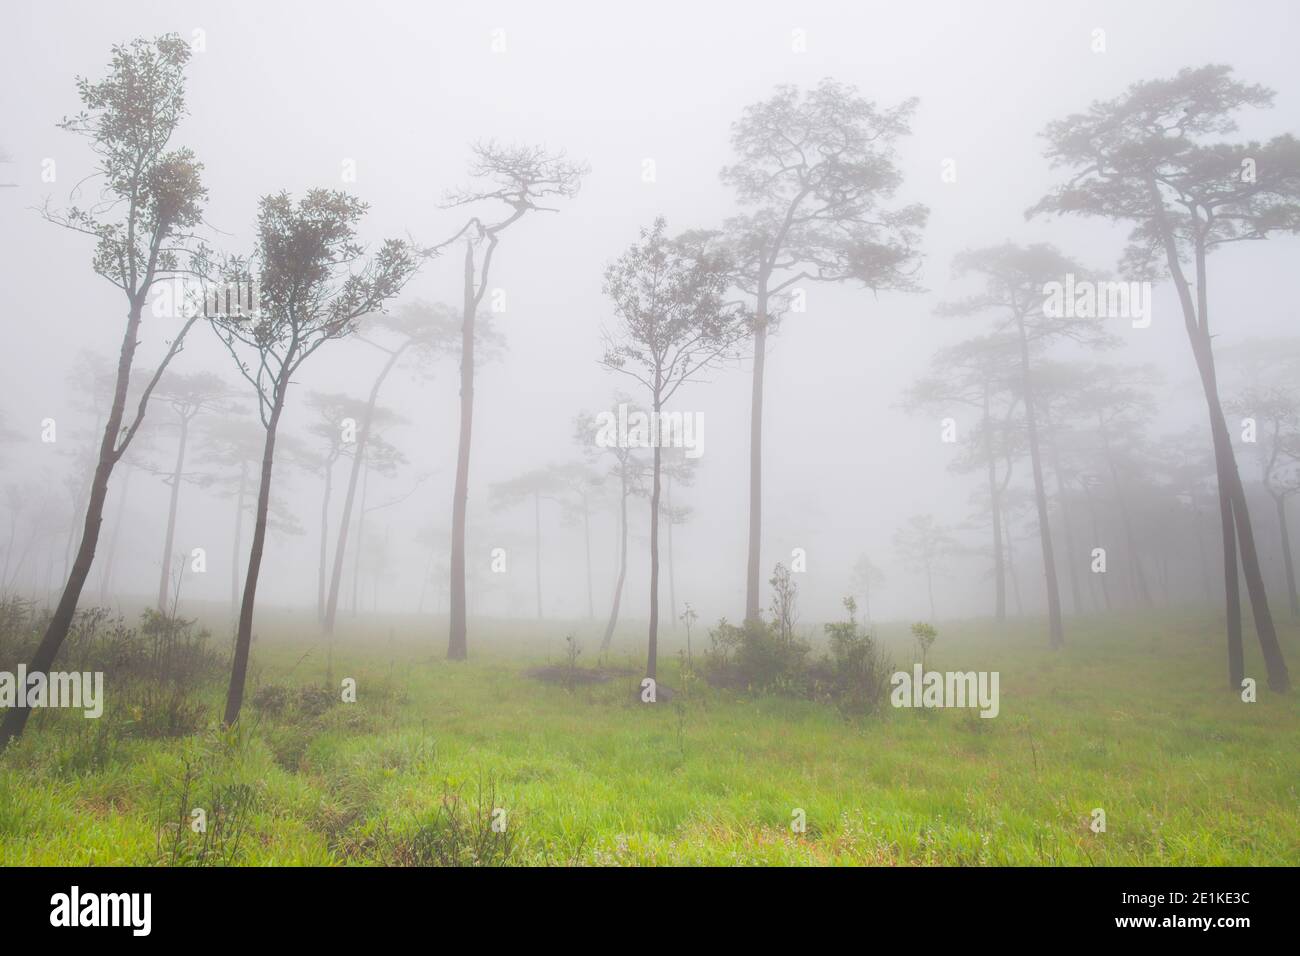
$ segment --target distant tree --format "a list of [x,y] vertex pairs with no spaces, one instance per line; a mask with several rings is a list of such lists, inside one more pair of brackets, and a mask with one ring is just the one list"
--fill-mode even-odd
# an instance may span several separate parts
[[[1006,584],[1003,536],[1002,496],[1011,475],[1013,461],[1020,442],[1020,423],[1014,419],[1022,397],[1019,348],[1017,341],[1006,333],[976,337],[938,350],[932,358],[928,372],[909,387],[904,397],[905,409],[947,415],[964,405],[977,411],[976,427],[965,430],[961,445],[963,453],[948,466],[961,473],[980,468],[985,472],[994,565],[996,621],[1006,620]],[[863,613],[870,620],[869,602]]]
[[[574,420],[574,439],[582,448],[589,461],[595,462],[602,459],[608,462],[608,474],[617,485],[616,501],[618,512],[618,569],[610,613],[602,638],[600,649],[601,654],[608,652],[618,620],[626,577],[629,534],[628,521],[628,502],[633,495],[646,495],[650,468],[643,455],[637,449],[618,444],[599,444],[596,439],[600,428],[598,416],[583,411]],[[616,415],[621,407],[626,407],[629,414],[637,408],[627,395],[617,394],[611,412]]]
[[884,571],[871,560],[866,554],[859,556],[854,566],[853,573],[853,585],[855,590],[860,590],[864,598],[864,619],[870,626],[871,618],[870,605],[872,594],[876,591],[886,582],[887,578]]
[[494,253],[504,231],[531,211],[556,211],[538,204],[539,200],[575,197],[588,166],[565,159],[564,153],[553,154],[540,147],[519,146],[507,147],[489,141],[474,144],[469,176],[481,184],[448,194],[446,205],[453,208],[487,202],[504,205],[507,210],[499,219],[487,220],[474,215],[453,237],[424,252],[431,256],[456,243],[464,243],[464,274],[461,343],[460,419],[457,467],[453,500],[450,608],[448,659],[463,660],[468,656],[465,573],[465,541],[470,447],[472,435],[477,310],[487,290]]
[[153,401],[167,405],[174,415],[177,432],[177,450],[174,465],[164,480],[171,487],[168,514],[164,536],[157,607],[160,613],[168,614],[168,588],[173,568],[173,550],[181,484],[187,480],[185,469],[186,455],[191,423],[197,415],[206,411],[231,412],[231,390],[220,377],[207,371],[181,374],[169,372],[159,383],[153,394]]
[[593,507],[599,500],[605,489],[604,483],[605,477],[582,461],[574,461],[559,465],[552,465],[548,469],[557,490],[562,491],[562,497],[557,498],[563,507],[565,520],[572,523],[580,523],[583,530],[585,559],[587,608],[589,620],[595,618],[592,570],[590,520]]
[[894,537],[894,544],[908,569],[925,574],[931,622],[936,620],[933,587],[933,575],[942,568],[945,559],[956,549],[956,541],[947,526],[937,524],[932,515],[915,515],[910,518],[906,524],[897,531]]
[[[330,634],[334,629],[348,539],[359,481],[365,460],[380,390],[392,371],[405,358],[413,358],[419,370],[427,372],[437,357],[455,351],[458,346],[457,317],[449,307],[418,301],[405,304],[391,315],[383,314],[367,317],[357,337],[388,356],[373,382],[363,413],[359,419],[356,441],[334,555],[324,613],[324,630]],[[479,323],[476,333],[479,339],[480,354],[496,346],[497,338],[488,323]]]
[[226,270],[227,280],[260,290],[255,316],[212,316],[212,325],[234,359],[238,369],[255,391],[265,435],[256,515],[224,718],[226,725],[236,722],[241,708],[251,640],[256,591],[265,543],[277,433],[292,378],[308,358],[327,342],[353,334],[359,317],[377,311],[399,292],[414,271],[416,262],[405,242],[390,239],[368,260],[357,240],[356,227],[368,209],[365,203],[341,191],[313,190],[295,204],[286,192],[261,199],[256,250],[250,258],[231,260]]
[[[151,390],[180,347],[196,316],[192,314],[176,332],[160,363],[144,389],[134,417],[124,428],[126,405],[136,350],[141,340],[144,312],[156,283],[168,277],[203,269],[203,249],[194,245],[189,231],[199,225],[206,192],[200,181],[201,166],[188,149],[168,150],[168,145],[185,112],[184,73],[191,47],[176,34],[114,46],[108,76],[99,83],[80,77],[76,84],[84,109],[59,125],[65,130],[86,138],[98,159],[97,172],[103,179],[102,200],[87,210],[75,207],[61,213],[46,207],[43,215],[50,221],[96,240],[92,269],[123,292],[128,306],[112,402],[106,419],[77,554],[55,610],[28,665],[28,672],[48,672],[69,630],[96,552],[110,476],[143,422]],[[0,751],[24,729],[31,710],[26,707],[8,708],[0,726]]]
[[1248,388],[1226,402],[1227,410],[1234,414],[1254,418],[1261,482],[1274,503],[1278,524],[1291,617],[1300,616],[1300,597],[1298,597],[1287,510],[1287,501],[1300,491],[1300,400],[1293,389],[1273,386]]
[[915,290],[916,243],[928,216],[924,206],[885,207],[903,181],[894,149],[895,141],[910,133],[909,123],[918,101],[913,99],[884,110],[849,86],[826,79],[808,91],[784,84],[768,99],[748,106],[732,127],[731,140],[737,161],[721,170],[722,183],[735,189],[738,202],[749,210],[727,222],[725,230],[734,255],[736,285],[752,300],[753,370],[751,412],[748,565],[746,583],[746,619],[757,619],[760,611],[762,418],[767,337],[788,307],[790,298],[799,283],[855,281],[870,289]]
[[543,498],[558,502],[564,489],[562,483],[552,468],[538,468],[524,473],[509,481],[493,484],[490,493],[494,509],[510,508],[527,500],[533,505],[534,525],[536,600],[537,619],[543,619],[541,527],[541,502]]
[[741,312],[722,301],[727,286],[726,261],[701,245],[666,235],[666,221],[660,216],[620,258],[605,270],[604,293],[613,301],[617,322],[605,332],[605,353],[601,361],[605,368],[631,377],[645,387],[650,411],[647,436],[653,447],[651,453],[649,630],[646,677],[656,678],[659,616],[659,535],[663,440],[671,417],[665,415],[665,406],[686,382],[696,381],[723,361],[735,357],[737,345],[746,333]]
[[1218,472],[1223,546],[1230,688],[1239,692],[1244,671],[1237,559],[1240,555],[1270,688],[1282,692],[1291,686],[1269,605],[1244,491],[1220,400],[1209,316],[1208,254],[1230,243],[1261,240],[1276,232],[1300,232],[1300,142],[1288,133],[1264,142],[1230,143],[1211,139],[1236,132],[1235,114],[1246,107],[1261,108],[1272,105],[1272,90],[1235,81],[1226,65],[1186,68],[1170,79],[1138,82],[1114,100],[1094,102],[1087,111],[1051,122],[1044,133],[1052,166],[1069,170],[1069,178],[1027,212],[1086,215],[1133,223],[1122,264],[1126,273],[1138,279],[1172,279],[1208,409]]
[[1045,289],[1050,282],[1064,282],[1069,275],[1088,280],[1091,274],[1048,244],[1020,247],[1009,244],[960,253],[953,261],[956,275],[974,274],[983,280],[984,288],[978,294],[943,304],[939,311],[954,316],[993,315],[995,333],[1012,335],[1020,348],[1020,388],[1030,457],[1044,569],[1051,647],[1060,647],[1064,641],[1059,589],[1042,462],[1041,441],[1036,414],[1031,354],[1062,338],[1096,348],[1114,341],[1103,330],[1098,319],[1074,314],[1051,315],[1045,307]]

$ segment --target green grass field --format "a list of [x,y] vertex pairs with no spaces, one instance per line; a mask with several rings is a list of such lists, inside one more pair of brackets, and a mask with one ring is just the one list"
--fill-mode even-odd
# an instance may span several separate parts
[[[141,731],[145,697],[109,693],[105,716],[97,722],[64,712],[38,712],[24,738],[0,759],[0,864],[149,864],[153,863],[324,864],[503,862],[515,864],[1300,865],[1300,711],[1294,694],[1280,697],[1264,688],[1257,655],[1248,656],[1248,673],[1260,680],[1259,702],[1247,704],[1225,689],[1222,627],[1207,617],[1074,621],[1065,651],[1049,652],[1038,624],[941,624],[930,667],[1001,671],[1001,713],[989,720],[968,711],[890,711],[884,718],[847,721],[832,706],[773,696],[750,697],[682,680],[674,645],[665,653],[660,680],[678,692],[671,702],[637,703],[635,674],[570,689],[526,676],[528,667],[562,659],[564,626],[478,623],[471,628],[471,662],[444,661],[445,628],[396,620],[369,633],[340,636],[333,660],[334,691],[323,701],[293,696],[281,712],[246,705],[241,728],[217,730],[223,682],[206,688],[200,730],[179,737]],[[273,686],[323,684],[327,657],[312,627],[264,617],[253,657],[249,699]],[[630,626],[620,635],[610,666],[639,666],[639,630]],[[900,667],[910,664],[903,626],[881,629]],[[1300,672],[1297,630],[1288,626],[1283,641],[1293,672]],[[357,680],[357,702],[338,702],[343,677]],[[495,808],[506,810],[504,834],[486,827]],[[207,813],[205,834],[188,826],[194,807]],[[1106,832],[1090,829],[1093,808],[1105,810]],[[806,833],[790,827],[796,808],[806,812]],[[582,637],[588,667],[596,640]]]

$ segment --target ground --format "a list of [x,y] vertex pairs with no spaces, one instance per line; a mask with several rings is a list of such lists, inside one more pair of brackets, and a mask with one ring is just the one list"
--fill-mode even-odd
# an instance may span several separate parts
[[[326,694],[327,650],[313,623],[288,613],[260,617],[244,720],[231,732],[216,727],[225,688],[219,676],[204,685],[196,713],[178,707],[179,737],[144,719],[144,707],[167,707],[163,695],[109,698],[99,722],[65,712],[39,712],[23,739],[0,759],[0,864],[359,864],[376,863],[743,864],[1296,865],[1300,863],[1300,714],[1296,696],[1269,693],[1253,647],[1247,669],[1261,687],[1255,704],[1227,690],[1222,626],[1211,614],[1075,621],[1062,652],[1047,649],[1041,621],[940,623],[930,668],[1000,671],[1000,715],[987,720],[969,711],[891,711],[881,718],[846,720],[830,704],[717,690],[683,678],[673,636],[661,667],[661,681],[678,692],[671,702],[646,705],[636,700],[639,630],[629,624],[606,665],[631,671],[603,683],[555,684],[528,675],[530,669],[565,661],[564,624],[473,623],[468,663],[444,661],[445,625],[395,619],[338,636]],[[905,624],[882,627],[897,664],[911,666]],[[1293,672],[1300,676],[1300,629],[1289,625],[1282,638]],[[579,666],[595,666],[596,628],[583,624]],[[344,677],[356,680],[356,703],[341,701]],[[1105,811],[1105,832],[1092,828],[1096,808]],[[791,827],[801,809],[808,825],[802,834]]]

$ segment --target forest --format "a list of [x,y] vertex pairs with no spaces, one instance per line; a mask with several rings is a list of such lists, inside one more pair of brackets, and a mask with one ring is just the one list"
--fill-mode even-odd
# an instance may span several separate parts
[[926,11],[719,5],[624,16],[578,4],[556,20],[525,4],[482,12],[396,3],[370,13],[137,3],[109,11],[71,2],[20,10],[0,52],[9,101],[0,117],[0,258],[8,291],[0,436],[0,858],[4,866],[582,866],[659,865],[1298,866],[1299,667],[1300,332],[1295,325],[1300,194],[1295,11],[1282,2],[1242,21],[1223,3],[1163,6],[935,3]]

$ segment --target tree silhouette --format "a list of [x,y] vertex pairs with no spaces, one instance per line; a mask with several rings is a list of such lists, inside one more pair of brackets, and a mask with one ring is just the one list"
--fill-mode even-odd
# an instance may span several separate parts
[[[203,249],[194,247],[189,231],[198,225],[206,192],[200,181],[201,166],[189,150],[168,150],[169,143],[185,112],[185,67],[191,54],[188,44],[174,34],[113,47],[108,77],[98,83],[79,77],[77,87],[84,110],[59,124],[63,129],[86,138],[98,159],[97,172],[103,178],[102,199],[91,207],[57,212],[45,207],[46,219],[96,240],[92,264],[94,271],[122,291],[127,301],[127,316],[121,343],[112,403],[105,422],[78,551],[56,608],[28,665],[28,672],[48,672],[66,636],[94,560],[111,475],[144,420],[149,395],[198,316],[192,314],[175,333],[157,369],[144,389],[134,417],[124,426],[134,356],[141,337],[144,310],[156,283],[167,277],[204,269]],[[25,728],[31,708],[8,708],[0,727],[0,751]]]
[[389,239],[368,261],[356,238],[356,227],[368,207],[358,199],[339,191],[313,190],[295,205],[286,192],[264,197],[260,204],[257,247],[251,258],[230,260],[226,269],[227,282],[261,290],[254,315],[217,315],[210,320],[243,376],[255,390],[265,435],[256,515],[224,718],[227,726],[237,721],[242,703],[252,632],[252,619],[266,535],[276,437],[292,377],[309,357],[327,342],[353,334],[359,317],[378,310],[399,291],[415,270],[415,260],[405,242]]
[[1236,131],[1235,114],[1248,107],[1261,108],[1272,105],[1272,90],[1235,81],[1226,65],[1185,68],[1171,79],[1138,82],[1114,100],[1094,102],[1088,111],[1052,122],[1044,132],[1052,167],[1069,169],[1069,178],[1027,212],[1088,215],[1133,223],[1122,262],[1125,272],[1142,279],[1169,278],[1174,284],[1208,410],[1218,472],[1227,618],[1229,684],[1239,691],[1244,672],[1237,556],[1239,552],[1271,689],[1284,692],[1291,684],[1269,607],[1244,491],[1219,396],[1209,314],[1208,254],[1229,243],[1263,240],[1274,232],[1300,232],[1300,142],[1288,134],[1263,142],[1229,143],[1210,139]]
[[723,183],[734,188],[738,202],[749,210],[725,223],[725,231],[734,255],[734,282],[752,300],[753,370],[751,404],[749,536],[746,587],[746,619],[758,619],[760,608],[762,505],[762,416],[767,337],[786,310],[791,291],[800,283],[857,281],[869,289],[915,290],[916,241],[928,215],[921,204],[888,209],[882,203],[891,199],[902,181],[894,150],[895,141],[910,133],[909,123],[917,102],[909,99],[893,109],[880,109],[850,86],[826,79],[808,91],[784,84],[769,99],[748,106],[730,131],[736,162],[720,171]]

